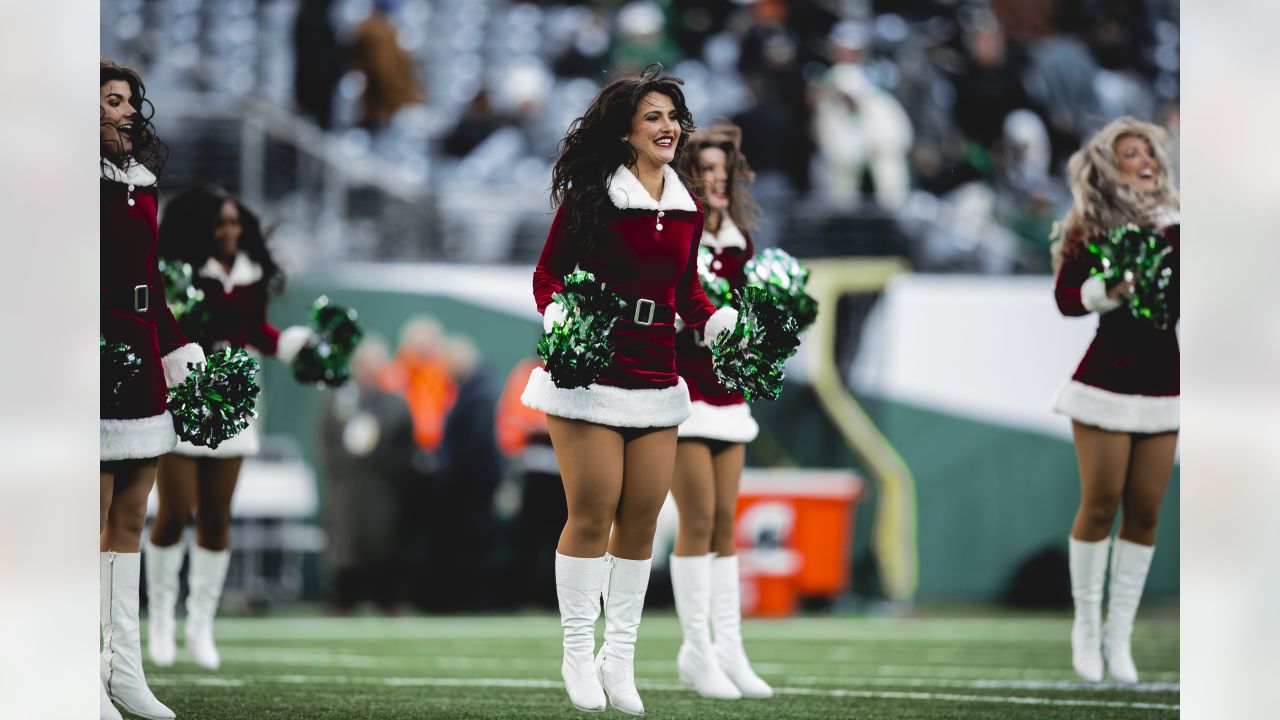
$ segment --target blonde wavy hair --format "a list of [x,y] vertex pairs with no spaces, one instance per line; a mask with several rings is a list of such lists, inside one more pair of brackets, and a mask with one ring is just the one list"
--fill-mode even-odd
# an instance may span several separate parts
[[[1180,201],[1173,179],[1167,150],[1168,135],[1158,126],[1126,116],[1112,121],[1095,134],[1087,143],[1071,156],[1068,162],[1068,176],[1073,200],[1071,208],[1063,220],[1055,225],[1050,237],[1055,240],[1050,249],[1055,272],[1067,257],[1078,251],[1089,238],[1130,222],[1149,227],[1156,227],[1162,214],[1179,208]],[[1121,171],[1115,149],[1118,142],[1124,137],[1138,137],[1146,142],[1158,164],[1155,190],[1148,192],[1139,190],[1130,185]]]

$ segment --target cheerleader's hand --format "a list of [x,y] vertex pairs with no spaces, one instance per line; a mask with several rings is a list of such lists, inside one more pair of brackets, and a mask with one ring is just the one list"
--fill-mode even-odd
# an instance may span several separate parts
[[1126,299],[1132,296],[1135,286],[1135,282],[1131,271],[1124,272],[1124,279],[1119,282],[1108,290],[1107,295],[1109,299],[1116,300]]
[[317,341],[319,337],[311,327],[294,325],[284,329],[280,334],[277,345],[276,357],[286,364],[290,363],[302,348]]
[[704,343],[708,345],[712,344],[723,334],[730,331],[736,326],[738,318],[738,311],[729,305],[717,310],[707,322],[704,328]]
[[553,302],[545,308],[543,315],[543,327],[545,333],[551,333],[553,326],[557,323],[564,323],[567,316],[562,306],[557,302]]

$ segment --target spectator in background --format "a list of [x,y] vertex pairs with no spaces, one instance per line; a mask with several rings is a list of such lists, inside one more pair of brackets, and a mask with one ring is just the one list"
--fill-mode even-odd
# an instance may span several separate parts
[[752,24],[743,38],[737,67],[754,99],[753,107],[732,119],[743,131],[743,153],[751,158],[757,174],[754,186],[757,198],[764,204],[789,198],[795,193],[808,192],[810,185],[810,162],[815,149],[811,134],[811,115],[806,82],[800,66],[801,41],[797,33],[787,24],[788,6],[783,0],[761,0],[752,6],[751,15]]
[[529,376],[542,362],[537,358],[527,358],[517,363],[509,374],[497,408],[496,424],[498,445],[517,475],[521,490],[519,514],[514,531],[513,564],[517,579],[511,586],[525,593],[520,600],[548,607],[556,607],[555,568],[556,545],[567,518],[567,507],[558,466],[551,443],[545,413],[526,406],[519,400]]
[[454,400],[457,390],[449,374],[447,363],[441,351],[441,326],[432,318],[423,316],[409,320],[402,329],[400,343],[395,356],[382,370],[381,383],[384,389],[400,394],[405,398],[413,417],[415,442],[419,448],[432,454],[439,449],[442,440],[445,415]]
[[332,128],[333,94],[344,71],[341,48],[331,21],[332,0],[300,0],[293,30],[294,64],[294,97],[297,108],[302,114],[311,118],[325,130]]
[[432,547],[441,575],[451,580],[443,585],[445,601],[452,604],[451,609],[473,609],[493,600],[496,584],[488,571],[492,544],[493,495],[501,476],[501,458],[495,437],[495,412],[497,397],[490,374],[482,364],[478,350],[469,338],[459,335],[446,338],[443,353],[450,377],[459,390],[445,421],[442,448],[444,491],[436,508],[429,510],[436,518]]
[[994,17],[987,13],[979,13],[964,25],[964,44],[969,56],[967,65],[954,80],[956,101],[954,108],[956,124],[969,145],[966,153],[968,169],[957,178],[957,184],[980,177],[989,181],[993,178],[992,148],[1003,133],[1005,117],[1016,109],[1034,106],[1022,82],[1025,61],[1015,47],[1008,46],[1003,30]]
[[375,0],[373,13],[356,27],[350,45],[351,67],[363,74],[365,83],[363,92],[361,126],[372,131],[382,130],[396,113],[405,106],[423,103],[423,94],[415,75],[411,58],[399,43],[396,29],[390,16],[397,3],[393,0]]
[[666,67],[673,67],[680,58],[678,49],[667,32],[666,21],[662,8],[656,3],[649,0],[637,0],[626,5],[616,15],[617,36],[611,54],[612,75],[616,77],[639,73],[653,62],[660,62]]
[[851,208],[860,203],[864,186],[868,180],[873,187],[875,202],[886,209],[896,209],[904,203],[910,189],[908,158],[912,142],[912,123],[896,98],[873,83],[866,73],[864,64],[870,40],[870,30],[863,22],[843,21],[833,28],[830,39],[834,64],[819,83],[815,115],[815,137],[822,161],[821,180],[828,200],[834,207]]
[[339,612],[350,612],[362,599],[370,598],[386,612],[398,611],[403,591],[399,580],[404,574],[402,510],[404,487],[411,477],[410,464],[414,447],[412,419],[404,399],[379,387],[379,376],[387,360],[386,343],[372,335],[365,338],[355,352],[352,362],[352,381],[325,396],[321,419],[321,454],[327,480],[325,521],[328,538],[327,558],[332,605]]

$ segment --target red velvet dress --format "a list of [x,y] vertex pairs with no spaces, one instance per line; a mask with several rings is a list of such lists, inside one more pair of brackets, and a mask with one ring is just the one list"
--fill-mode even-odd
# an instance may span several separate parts
[[1090,270],[1096,266],[1093,255],[1081,252],[1067,259],[1059,270],[1055,283],[1055,298],[1062,315],[1079,317],[1095,311],[1100,315],[1097,333],[1073,376],[1061,389],[1054,403],[1054,410],[1085,424],[1116,432],[1153,433],[1176,431],[1179,426],[1179,345],[1175,327],[1179,316],[1179,224],[1165,226],[1162,232],[1173,248],[1167,263],[1175,272],[1168,292],[1172,317],[1167,327],[1162,329],[1147,321],[1136,319],[1121,304],[1106,297],[1106,289],[1101,279],[1091,277]]
[[[609,196],[613,205],[608,214],[609,237],[598,242],[586,257],[579,257],[574,244],[561,233],[564,208],[557,213],[532,280],[538,310],[545,313],[554,293],[562,289],[564,277],[577,267],[590,272],[630,303],[646,298],[679,314],[690,327],[701,330],[717,312],[722,325],[730,315],[716,310],[706,297],[696,273],[696,252],[703,225],[703,214],[671,168],[666,167],[662,198],[654,200],[630,171],[621,166],[610,181]],[[552,415],[617,427],[675,427],[689,416],[689,392],[676,370],[674,324],[669,321],[645,325],[634,323],[627,312],[610,333],[616,355],[610,367],[592,384],[584,388],[557,388],[544,368],[534,368],[521,399],[526,406]]]
[[100,332],[108,344],[126,343],[142,361],[140,372],[124,385],[117,397],[100,405],[100,459],[104,461],[158,457],[172,449],[178,440],[167,407],[167,391],[186,378],[189,363],[203,362],[204,356],[199,346],[187,341],[167,307],[156,258],[157,225],[155,177],[141,165],[131,165],[127,172],[104,163],[100,188]]
[[[687,327],[677,333],[676,342],[677,369],[689,388],[692,415],[679,426],[678,433],[680,438],[696,438],[738,443],[751,442],[758,433],[758,427],[742,395],[725,389],[714,373],[711,354],[702,341],[702,333]],[[729,281],[731,288],[738,289],[745,285],[744,266],[753,257],[754,248],[750,237],[739,230],[726,215],[718,234],[703,231],[701,243],[712,251],[710,270],[716,275]]]
[[[243,253],[239,253],[229,271],[211,257],[204,266],[195,269],[194,285],[204,292],[204,305],[208,312],[208,322],[195,338],[208,354],[228,347],[237,348],[251,347],[264,355],[278,357],[288,363],[310,334],[308,328],[290,327],[282,333],[267,320],[268,282],[261,267]],[[254,455],[260,450],[260,440],[256,423],[251,418],[249,426],[214,449],[180,441],[174,452],[186,456],[232,458]]]

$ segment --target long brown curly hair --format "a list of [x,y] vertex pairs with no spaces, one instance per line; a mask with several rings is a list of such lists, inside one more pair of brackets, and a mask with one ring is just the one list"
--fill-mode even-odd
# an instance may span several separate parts
[[[1074,256],[1089,239],[1116,227],[1129,223],[1155,228],[1162,213],[1179,208],[1180,201],[1173,179],[1167,150],[1168,135],[1161,127],[1126,116],[1112,121],[1099,131],[1068,160],[1068,174],[1073,201],[1071,208],[1063,220],[1055,225],[1052,236],[1056,240],[1050,248],[1055,271],[1067,257]],[[1146,142],[1159,166],[1156,176],[1156,188],[1149,192],[1139,190],[1130,185],[1120,170],[1115,145],[1124,137],[1138,137]]]
[[[617,79],[601,89],[584,114],[574,120],[560,144],[560,153],[553,169],[551,189],[552,204],[565,208],[564,231],[585,256],[602,236],[606,225],[605,211],[609,208],[608,189],[610,177],[619,166],[632,165],[638,161],[634,148],[622,138],[630,132],[632,119],[642,99],[650,92],[661,93],[672,101],[682,131],[676,147],[674,166],[678,167],[690,135],[696,128],[681,89],[683,79],[660,75],[661,65],[656,73],[646,69],[645,74]],[[681,173],[681,180],[691,193],[695,192],[692,180]]]
[[[129,155],[136,163],[143,165],[159,179],[168,156],[168,147],[159,140],[151,120],[154,114],[154,107],[146,95],[146,88],[138,72],[131,68],[120,65],[110,59],[100,59],[100,87],[112,80],[123,80],[130,86],[131,96],[129,102],[136,112],[132,120],[132,150]],[[109,158],[101,157],[100,162],[107,162]]]
[[[720,148],[726,155],[726,164],[729,205],[727,213],[735,225],[745,233],[753,228],[761,215],[761,208],[751,195],[747,187],[754,179],[755,175],[741,149],[742,132],[740,127],[728,121],[722,120],[706,128],[697,130],[689,137],[687,146],[678,161],[680,172],[696,180],[700,177],[699,166],[699,153],[706,148]],[[697,192],[701,193],[701,182],[696,182]]]

